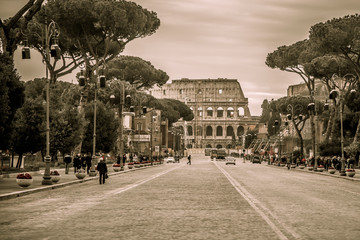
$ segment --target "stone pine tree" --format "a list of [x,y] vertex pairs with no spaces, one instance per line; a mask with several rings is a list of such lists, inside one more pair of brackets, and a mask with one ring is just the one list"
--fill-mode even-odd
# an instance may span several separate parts
[[[288,123],[290,122],[289,126],[294,128],[300,143],[300,153],[301,159],[304,155],[304,141],[302,135],[302,131],[304,127],[306,122],[309,118],[309,113],[308,115],[307,107],[311,100],[307,97],[297,96],[292,97],[284,97],[279,99],[275,101],[279,113],[285,115]],[[319,104],[321,103],[316,103]]]
[[[311,27],[310,32],[309,39],[314,49],[323,55],[330,54],[336,54],[350,63],[353,67],[352,71],[345,73],[346,74],[355,72],[356,78],[356,84],[359,80],[360,76],[360,26],[360,15],[356,14],[342,17],[343,18],[334,18],[325,22],[319,23]],[[352,145],[359,145],[360,141],[360,119],[359,119],[354,139]],[[360,151],[359,147],[357,151]]]
[[13,61],[11,57],[9,57],[7,53],[3,54],[0,54],[0,113],[0,150],[6,150],[10,148],[9,141],[12,137],[13,133],[13,129],[11,126],[17,109],[21,107],[24,101],[24,87],[22,82],[20,82],[20,77],[14,68]]
[[[283,71],[294,73],[300,76],[306,85],[308,90],[311,102],[314,102],[315,82],[315,77],[305,71],[305,66],[314,58],[318,56],[310,48],[309,41],[305,39],[306,40],[299,41],[291,45],[278,47],[278,49],[273,52],[268,54],[266,60],[266,65],[272,68],[277,68]],[[310,117],[311,132],[312,138],[312,150],[315,156],[315,129],[314,114],[311,114]],[[315,160],[315,170],[317,167],[317,163]]]

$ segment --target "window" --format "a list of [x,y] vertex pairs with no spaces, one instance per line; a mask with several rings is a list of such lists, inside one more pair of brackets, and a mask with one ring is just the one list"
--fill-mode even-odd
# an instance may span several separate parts
[[223,109],[224,108],[221,107],[217,108],[217,117],[223,117]]
[[216,136],[223,136],[223,128],[220,126],[219,125],[216,129]]
[[237,136],[240,136],[244,134],[244,127],[242,126],[238,126],[237,131]]
[[228,126],[226,130],[226,136],[233,136],[234,134],[233,127],[232,126]]
[[179,92],[179,94],[183,94],[183,89],[180,89]]
[[142,123],[137,123],[137,129],[135,130],[140,131],[142,130]]
[[193,130],[192,126],[187,126],[187,132],[188,136],[193,136]]
[[207,116],[212,117],[213,115],[213,111],[212,107],[208,107],[207,110]]
[[227,109],[227,117],[229,118],[233,118],[234,116],[234,108],[230,107]]
[[239,107],[238,110],[238,114],[239,118],[240,116],[244,116],[244,108],[243,107]]
[[202,117],[203,113],[203,111],[202,107],[199,107],[198,110],[198,116],[201,117]]
[[223,93],[223,89],[220,88],[218,91],[219,94],[222,94]]
[[163,90],[163,95],[166,95],[166,90]]
[[212,127],[211,126],[207,126],[206,129],[206,136],[212,136],[213,132]]

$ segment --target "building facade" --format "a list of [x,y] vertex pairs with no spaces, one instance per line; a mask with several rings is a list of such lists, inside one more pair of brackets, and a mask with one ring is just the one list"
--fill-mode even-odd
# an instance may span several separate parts
[[239,82],[235,79],[182,79],[178,80],[174,80],[170,83],[159,87],[154,88],[148,93],[157,98],[169,98],[178,100],[184,102],[194,112],[194,119],[191,121],[179,121],[173,125],[182,127],[184,134],[182,138],[183,143],[186,148],[228,148],[241,147],[244,142],[244,138],[247,130],[254,129],[258,123],[259,117],[252,117],[248,107],[248,99],[245,97]]

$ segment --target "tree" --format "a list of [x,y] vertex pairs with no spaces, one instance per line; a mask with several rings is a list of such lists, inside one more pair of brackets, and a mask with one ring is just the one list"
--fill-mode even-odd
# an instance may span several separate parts
[[12,135],[13,128],[11,128],[12,122],[16,112],[22,105],[24,101],[24,87],[22,83],[19,76],[14,68],[13,61],[7,54],[0,54],[0,112],[0,149],[9,149],[9,140]]
[[[315,77],[310,74],[305,70],[307,65],[315,58],[319,56],[318,52],[311,48],[312,47],[308,40],[304,39],[306,40],[299,41],[289,46],[280,46],[277,50],[273,52],[268,54],[266,60],[266,65],[272,68],[279,68],[280,70],[298,74],[302,79],[306,85],[309,92],[310,99],[312,103],[314,102],[315,82]],[[312,138],[312,150],[314,154],[316,154],[315,143],[315,131],[314,114],[311,114],[310,117],[311,132]],[[317,160],[315,160],[315,169],[317,166]]]
[[148,61],[146,61],[138,57],[128,56],[121,56],[112,60],[107,64],[105,72],[107,78],[111,79],[115,78],[123,80],[131,84],[135,88],[139,90],[145,89],[149,89],[155,85],[160,86],[164,84],[168,81],[169,77],[166,73],[159,69],[157,69]]
[[[354,78],[349,77],[350,75],[354,76],[355,73],[353,65],[348,61],[339,55],[327,54],[328,55],[321,56],[314,59],[308,64],[306,65],[305,70],[306,72],[323,82],[327,88],[328,92],[336,88],[341,88],[348,92],[352,89],[352,85],[355,83]],[[336,123],[335,118],[339,115],[340,109],[340,101],[338,101],[334,98],[332,101],[334,107],[330,109],[330,115],[328,121],[327,128],[325,134],[325,141],[327,142],[330,140],[335,140],[335,131]],[[339,86],[339,82],[341,79],[344,83],[343,86]]]
[[19,158],[17,166],[19,168],[21,164],[23,154],[29,152],[34,153],[38,151],[42,150],[45,145],[45,124],[44,126],[45,110],[41,98],[33,99],[27,98],[25,102],[21,108],[17,111],[12,127],[14,129],[14,133],[11,139],[12,150],[19,154]]
[[[326,23],[319,23],[311,27],[310,32],[309,39],[314,48],[318,51],[322,53],[322,55],[329,54],[329,53],[336,54],[340,56],[344,59],[348,61],[352,65],[357,77],[357,81],[359,81],[360,75],[360,26],[360,15],[356,14],[354,15],[347,16],[340,18],[335,18],[325,22]],[[354,145],[360,144],[360,122],[359,120],[356,133],[353,142]]]
[[[278,99],[275,103],[279,112],[279,113],[287,115],[287,120],[291,122],[291,126],[293,126],[299,139],[300,143],[300,157],[302,158],[304,155],[304,145],[303,138],[301,133],[305,125],[307,119],[309,119],[309,115],[307,109],[307,107],[310,102],[310,98],[306,97],[299,96],[295,96],[293,97],[285,97]],[[320,105],[319,101],[317,104]]]
[[[86,69],[87,77],[93,80],[94,71],[98,74],[99,67],[117,56],[121,53],[129,42],[137,38],[142,38],[153,34],[159,26],[160,22],[155,12],[148,11],[135,3],[126,1],[90,0],[49,0],[46,4],[36,16],[36,18],[29,24],[28,35],[30,44],[42,54],[50,73],[51,82],[55,82],[57,78],[65,75],[71,72],[84,62]],[[42,34],[43,26],[51,19],[58,24],[60,31],[59,40],[58,42],[61,49],[61,66],[56,66],[58,60],[51,63],[46,60]]]
[[22,30],[26,29],[28,23],[41,8],[41,6],[44,0],[29,0],[27,4],[26,4],[12,17],[4,21],[0,20],[0,42],[1,40],[3,50],[0,49],[0,53],[4,51],[8,53],[10,57],[12,57],[16,49],[22,38]]
[[[118,121],[115,118],[115,114],[113,110],[106,109],[105,105],[101,102],[97,102],[97,109],[96,132],[96,152],[100,151],[103,152],[110,152],[114,148],[117,138]],[[82,147],[82,152],[92,152],[93,146],[93,138],[94,120],[93,122],[94,114],[94,109],[93,104],[88,104],[85,109],[85,117],[89,124],[87,126],[84,137]]]
[[335,54],[340,56],[348,61],[353,65],[354,70],[359,78],[360,76],[360,61],[359,63],[360,55],[360,15],[356,14],[354,15],[350,15],[340,18],[334,18],[323,23],[316,24],[310,28],[310,32],[309,39],[313,47],[317,51],[322,53],[323,56],[330,53]]
[[270,118],[270,114],[269,103],[267,99],[263,100],[263,102],[261,106],[262,110],[262,115],[261,113],[260,121],[258,122],[262,123],[266,123],[268,122]]

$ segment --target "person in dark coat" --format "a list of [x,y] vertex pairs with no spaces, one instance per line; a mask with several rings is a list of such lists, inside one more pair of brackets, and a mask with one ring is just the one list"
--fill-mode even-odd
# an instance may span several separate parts
[[107,166],[104,160],[103,159],[98,163],[97,168],[98,172],[99,170],[99,182],[100,184],[104,184],[105,182],[107,171]]
[[188,155],[188,160],[187,165],[191,165],[191,155]]
[[92,158],[90,153],[88,153],[85,157],[86,165],[87,169],[87,173],[88,175],[92,164]]
[[74,173],[76,173],[79,168],[80,170],[81,164],[80,155],[76,155],[73,159],[73,160]]
[[72,161],[71,156],[67,154],[67,156],[66,154],[64,158],[65,166],[65,174],[68,174],[69,170],[69,166]]

